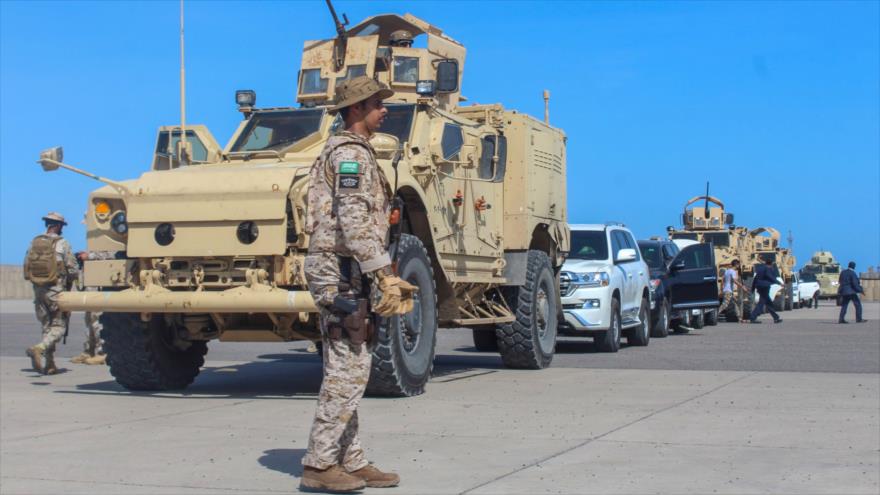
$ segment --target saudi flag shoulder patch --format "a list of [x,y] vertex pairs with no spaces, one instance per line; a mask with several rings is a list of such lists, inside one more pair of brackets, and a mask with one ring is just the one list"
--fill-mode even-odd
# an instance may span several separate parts
[[359,162],[353,161],[345,161],[340,163],[339,168],[339,174],[358,174],[360,166]]

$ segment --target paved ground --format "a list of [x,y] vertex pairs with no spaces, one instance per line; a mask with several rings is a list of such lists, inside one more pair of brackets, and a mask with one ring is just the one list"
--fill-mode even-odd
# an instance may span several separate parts
[[[373,462],[400,471],[404,485],[394,490],[370,490],[379,493],[880,493],[880,304],[866,304],[867,324],[837,326],[834,306],[783,313],[783,325],[721,325],[653,341],[648,348],[625,348],[615,355],[597,354],[587,341],[561,341],[552,369],[537,372],[504,370],[496,355],[474,352],[467,330],[444,330],[438,343],[435,377],[425,395],[408,399],[366,399],[362,406],[362,433]],[[22,351],[39,333],[27,303],[2,301],[0,313],[0,493],[289,493],[296,489],[320,376],[320,362],[300,344],[212,344],[206,369],[185,393],[131,394],[116,386],[106,368],[66,364],[67,373],[46,378],[29,371]],[[70,340],[60,355],[71,356],[79,352],[83,332],[81,315],[74,315]]]

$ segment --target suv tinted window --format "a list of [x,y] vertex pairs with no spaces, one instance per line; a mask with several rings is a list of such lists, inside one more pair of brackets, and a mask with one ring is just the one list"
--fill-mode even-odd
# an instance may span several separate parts
[[643,258],[650,268],[664,268],[664,254],[661,245],[653,243],[639,243],[640,251]]
[[598,260],[604,260],[608,259],[607,241],[604,231],[583,231],[573,230],[571,233],[571,245],[569,259]]
[[700,244],[702,245],[690,246],[683,251],[680,259],[684,261],[684,269],[690,269],[703,268],[708,267],[711,261],[709,255],[710,253],[708,244]]

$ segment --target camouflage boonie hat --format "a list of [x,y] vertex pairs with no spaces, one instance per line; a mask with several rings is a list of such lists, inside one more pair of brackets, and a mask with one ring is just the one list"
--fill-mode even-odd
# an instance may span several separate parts
[[55,223],[59,223],[63,225],[67,225],[67,223],[62,215],[56,212],[51,212],[41,218],[46,222]]
[[368,99],[374,95],[378,94],[381,99],[386,99],[390,97],[395,93],[386,86],[386,85],[367,76],[361,76],[341,82],[336,87],[336,104],[328,109],[329,112],[334,113],[341,109]]

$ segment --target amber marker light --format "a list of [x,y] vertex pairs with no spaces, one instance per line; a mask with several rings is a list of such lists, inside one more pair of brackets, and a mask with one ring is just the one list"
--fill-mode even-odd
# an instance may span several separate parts
[[111,208],[108,202],[104,201],[98,201],[95,205],[95,214],[99,221],[106,221],[110,214]]

